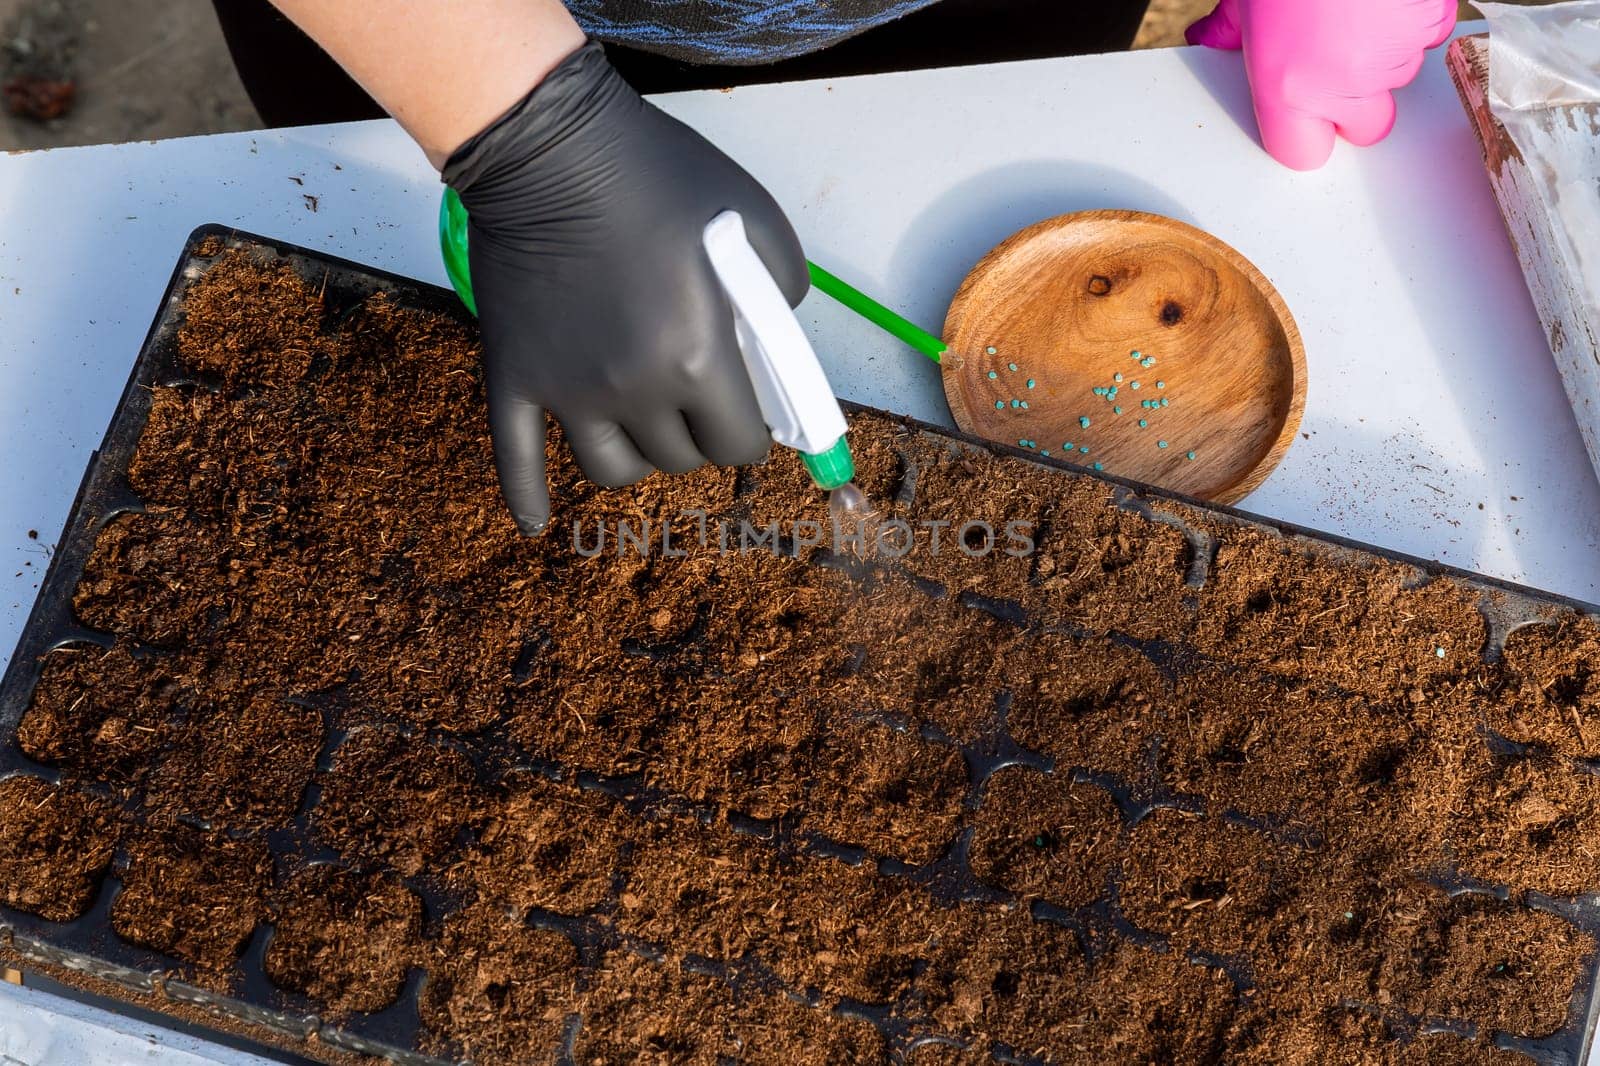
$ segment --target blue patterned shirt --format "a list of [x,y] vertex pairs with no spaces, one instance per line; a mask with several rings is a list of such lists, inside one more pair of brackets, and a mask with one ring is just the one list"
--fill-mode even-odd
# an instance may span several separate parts
[[723,65],[756,65],[814,52],[855,34],[928,6],[936,0],[568,0],[568,6],[584,30],[595,38],[696,63]]

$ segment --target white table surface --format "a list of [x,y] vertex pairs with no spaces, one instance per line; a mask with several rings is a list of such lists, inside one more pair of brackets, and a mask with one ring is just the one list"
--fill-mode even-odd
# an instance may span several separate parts
[[160,1025],[131,1018],[54,995],[0,982],[0,1066],[279,1066],[278,1062],[173,1031]]
[[[1280,289],[1305,335],[1310,379],[1303,433],[1278,471],[1242,506],[1259,513],[1580,598],[1600,602],[1600,494],[1490,192],[1476,143],[1436,51],[1401,100],[1395,135],[1372,150],[1341,146],[1326,169],[1301,175],[1278,166],[1257,147],[1247,88],[1237,55],[1181,49],[660,97],[662,105],[708,135],[761,178],[790,213],[811,257],[937,332],[958,281],[986,250],[1020,227],[1064,211],[1118,206],[1167,214],[1208,229],[1249,256]],[[0,657],[7,662],[91,451],[99,442],[186,235],[200,223],[221,222],[443,284],[434,226],[439,182],[394,125],[376,122],[0,156]],[[935,366],[814,294],[801,310],[840,394],[935,421],[949,421]]]

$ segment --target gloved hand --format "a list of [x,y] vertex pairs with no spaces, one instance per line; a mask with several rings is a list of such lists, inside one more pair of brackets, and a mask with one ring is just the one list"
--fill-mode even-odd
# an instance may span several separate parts
[[1289,167],[1304,171],[1322,166],[1332,154],[1336,132],[1355,145],[1370,145],[1386,137],[1395,123],[1395,102],[1391,91],[1410,82],[1420,70],[1425,51],[1444,43],[1454,26],[1457,0],[1221,0],[1214,12],[1187,29],[1189,43],[1243,51],[1263,143],[1269,153]]
[[641,99],[612,69],[598,44],[589,43],[567,58],[515,107],[455,152],[444,168],[444,180],[458,192],[470,216],[470,267],[484,345],[489,417],[503,494],[520,529],[529,536],[543,530],[551,514],[545,470],[546,410],[560,421],[584,475],[602,486],[626,485],[658,469],[676,474],[710,463],[736,465],[761,460],[772,443],[738,348],[731,311],[702,245],[703,227],[724,210],[738,210],[754,247],[793,306],[809,289],[807,266],[797,238],[778,204],[750,175],[698,134]]

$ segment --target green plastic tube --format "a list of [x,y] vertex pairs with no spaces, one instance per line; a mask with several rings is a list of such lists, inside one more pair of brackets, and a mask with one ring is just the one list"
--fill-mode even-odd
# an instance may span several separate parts
[[813,262],[807,262],[813,286],[937,363],[941,361],[947,347],[943,341],[858,290]]

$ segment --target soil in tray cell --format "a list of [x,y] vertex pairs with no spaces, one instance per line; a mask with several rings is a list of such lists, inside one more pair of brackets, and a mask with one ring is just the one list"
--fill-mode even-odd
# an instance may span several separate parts
[[815,855],[784,855],[767,840],[734,832],[722,825],[675,819],[651,825],[634,853],[616,919],[620,931],[663,947],[671,958],[692,955],[731,961],[752,954],[794,988],[814,987],[826,997],[848,997],[871,1002],[891,1002],[906,992],[931,937],[946,926],[951,914],[903,878],[883,878],[868,864],[856,866]]
[[0,780],[0,902],[51,921],[67,921],[81,916],[88,908],[109,865],[118,833],[114,810],[109,804],[64,786],[53,786],[34,777],[15,776]]
[[1569,1004],[1551,990],[1575,990],[1595,944],[1561,917],[1480,896],[1459,896],[1439,906],[1427,955],[1417,963],[1430,979],[1424,999],[1424,1013],[1431,1016],[1469,1019],[1484,1028],[1530,1037],[1546,1036],[1566,1024]]
[[1450,796],[1449,839],[1462,872],[1486,881],[1563,896],[1592,891],[1600,881],[1600,777],[1557,759],[1545,757],[1500,758],[1481,750],[1471,752],[1465,763],[1434,783],[1436,796]]
[[321,865],[308,868],[273,894],[270,907],[274,927],[264,960],[267,977],[279,987],[309,996],[320,1008],[337,1014],[351,1011],[376,1012],[394,1003],[400,994],[408,968],[421,963],[422,900],[397,882],[383,875],[361,875],[335,866]]
[[837,841],[866,848],[873,853],[920,865],[935,859],[953,837],[968,787],[966,761],[956,748],[924,741],[916,732],[841,714],[827,723],[817,757],[817,771],[809,798],[805,826]]
[[180,729],[179,724],[197,704],[195,690],[181,661],[160,655],[136,660],[125,642],[106,649],[87,644],[61,648],[47,654],[31,703],[18,726],[17,743],[25,755],[74,777],[125,789],[138,786]]
[[675,677],[661,706],[677,712],[663,724],[644,776],[650,784],[700,803],[765,819],[794,816],[807,806],[807,789],[816,770],[815,757],[824,735],[824,712],[799,695],[753,690],[733,679]]
[[707,681],[695,661],[658,660],[647,654],[629,654],[612,645],[586,643],[582,636],[564,635],[552,638],[537,655],[549,661],[555,678],[547,684],[529,683],[513,692],[507,725],[511,738],[529,755],[612,776],[669,774],[663,763],[673,731],[703,716],[714,719],[723,699],[738,697],[729,712],[739,716],[744,695],[733,684]]
[[289,264],[263,265],[233,253],[218,260],[199,283],[189,289],[185,303],[185,323],[178,331],[179,360],[189,371],[218,380],[231,387],[291,385],[303,379],[312,365],[314,353],[320,349],[323,308],[322,295],[304,283]]
[[1017,626],[961,604],[954,596],[932,597],[913,586],[907,578],[889,575],[866,590],[856,589],[831,636],[835,646],[826,678],[845,708],[882,711],[914,726],[933,728],[958,741],[970,742],[976,738],[994,717],[997,692],[1005,686],[1005,667],[1014,652],[1026,644]]
[[1089,999],[1088,965],[1077,934],[1062,925],[1032,919],[1025,905],[1009,907],[968,903],[951,909],[949,925],[926,948],[927,967],[917,976],[910,1004],[912,1012],[930,1018],[934,1031],[985,1049],[993,1041],[1022,1046],[1063,1048],[1083,1022],[1082,1013]]
[[248,609],[250,586],[245,571],[252,566],[253,545],[243,545],[195,516],[175,514],[124,515],[110,522],[100,533],[73,598],[74,612],[84,625],[158,647],[181,647],[206,631],[236,622],[240,613]]
[[249,501],[274,499],[284,481],[285,467],[259,464],[259,448],[249,448],[247,441],[233,440],[231,431],[248,420],[239,417],[239,403],[199,386],[157,387],[149,391],[149,409],[146,424],[129,465],[129,482],[136,495],[151,509],[180,507],[189,512],[211,516],[252,511]]
[[1180,640],[1186,636],[1193,625],[1193,612],[1186,604],[1193,591],[1184,584],[1194,554],[1185,532],[1115,506],[1115,488],[1096,481],[1051,479],[1052,491],[1059,495],[1040,534],[1038,554],[1034,569],[1038,587],[1025,598],[1030,610],[1042,620],[1100,632],[1121,632],[1140,639]]
[[707,1066],[737,1063],[741,1066],[873,1066],[888,1060],[885,1038],[866,1021],[797,1002],[780,992],[748,987],[738,992],[725,980],[698,972],[672,959],[654,961],[616,951],[606,957],[585,1002],[575,1061],[586,1066],[630,1066],[635,1063]]
[[1115,774],[1131,782],[1147,776],[1150,751],[1165,729],[1165,710],[1170,686],[1147,658],[1126,646],[1084,641],[1064,634],[1040,634],[1009,666],[1012,698],[1008,721],[1009,732],[1019,745],[1054,759],[1058,770],[1079,767]]
[[1591,760],[1600,755],[1600,629],[1593,619],[1566,614],[1549,623],[1525,626],[1510,633],[1502,657],[1506,675],[1500,688],[1486,700],[1489,726],[1515,742],[1538,745],[1558,755]]
[[128,864],[111,911],[112,927],[121,938],[195,965],[197,982],[223,991],[231,984],[232,968],[257,922],[265,916],[265,895],[272,876],[272,860],[265,846],[255,841],[233,841],[219,835],[210,836],[180,827],[169,830],[140,832],[129,847]]
[[1398,767],[1421,743],[1423,726],[1413,721],[1410,706],[1397,710],[1371,705],[1360,699],[1321,693],[1300,683],[1274,680],[1222,667],[1183,677],[1165,716],[1161,754],[1163,776],[1178,791],[1204,797],[1214,810],[1231,810],[1259,818],[1281,819],[1302,830],[1327,831],[1332,821],[1368,806],[1392,801]]
[[1409,567],[1381,561],[1368,565],[1335,559],[1300,543],[1253,529],[1224,528],[1215,561],[1200,597],[1195,642],[1200,651],[1269,672],[1335,686],[1380,701],[1398,701],[1415,688],[1454,684],[1480,670],[1487,631],[1474,592],[1446,579],[1427,581]]
[[1448,1032],[1413,1035],[1410,1030],[1389,1027],[1378,1012],[1355,1007],[1335,1006],[1316,1013],[1286,1014],[1277,1011],[1270,1001],[1256,1003],[1242,1011],[1229,1035],[1226,1061],[1261,1066],[1312,1064],[1319,1066],[1408,1066],[1413,1063],[1425,1063],[1429,1066],[1528,1066],[1529,1057]]
[[399,632],[373,633],[355,659],[356,677],[348,689],[353,721],[386,719],[417,727],[463,734],[477,733],[501,718],[508,705],[514,665],[526,638],[526,613],[485,606],[457,590],[439,589],[418,593],[413,611]]
[[1226,956],[1244,956],[1263,944],[1262,938],[1275,921],[1282,921],[1301,905],[1306,888],[1301,879],[1315,865],[1301,849],[1278,844],[1262,832],[1166,808],[1154,812],[1132,829],[1119,895],[1121,910],[1137,927],[1169,937],[1175,946]]
[[1388,879],[1369,870],[1366,874],[1310,865],[1302,898],[1285,908],[1302,920],[1257,926],[1260,947],[1252,957],[1258,987],[1257,1004],[1271,1015],[1258,1027],[1273,1033],[1268,1044],[1315,1030],[1319,1020],[1333,1016],[1343,1002],[1398,1020],[1423,1016],[1471,1024],[1481,1033],[1503,1030],[1527,1037],[1544,1036],[1562,1027],[1593,943],[1562,918],[1478,894],[1451,895],[1415,879]]
[[473,765],[464,754],[383,729],[363,729],[352,734],[337,750],[331,772],[323,780],[322,797],[312,814],[312,825],[321,838],[351,861],[381,864],[405,876],[413,876],[447,853],[461,830],[481,819],[485,795],[475,786]]
[[1113,1057],[1125,1053],[1127,1062],[1204,1062],[1217,1058],[1237,1006],[1237,993],[1228,978],[1218,969],[1191,964],[1176,952],[1154,952],[1123,944],[1093,962],[1091,973],[1095,988],[1086,1031],[1074,1046],[1088,1052],[1098,1048],[1113,1048]]
[[528,927],[494,906],[476,905],[444,919],[440,939],[427,945],[428,976],[419,1001],[422,1020],[441,1053],[467,1057],[479,1066],[553,1060],[566,1016],[577,1009],[578,953],[571,942],[557,933]]
[[[901,518],[918,531],[917,549],[905,556],[907,570],[942,584],[952,596],[967,592],[993,598],[1019,601],[1028,593],[1042,521],[1060,487],[1049,474],[1035,467],[1011,462],[986,452],[964,449],[941,449],[922,442],[907,455],[916,465],[915,502]],[[937,533],[938,552],[932,548]],[[942,523],[936,530],[927,523]]]
[[1067,909],[1084,906],[1105,894],[1109,875],[1117,860],[1122,818],[1110,795],[1095,785],[1073,782],[1065,771],[1046,775],[1029,768],[1014,767],[999,771],[988,779],[977,815],[970,853],[972,870],[980,879],[1026,898],[1040,899]]
[[786,994],[747,998],[742,1011],[730,1026],[741,1066],[792,1066],[874,1066],[891,1061],[887,1041],[881,1032],[863,1018],[802,1004]]
[[277,556],[321,548],[313,490],[328,455],[328,441],[317,416],[318,400],[295,388],[217,392],[189,382],[152,387],[147,422],[127,468],[130,486],[152,515],[175,513],[196,518],[237,539],[239,547],[270,545]]
[[730,1029],[737,1008],[732,987],[719,978],[684,970],[678,960],[651,961],[619,950],[606,955],[582,1003],[583,1020],[573,1059],[582,1066],[621,1066],[636,1063],[654,1066],[714,1066],[737,1055],[737,1047]]
[[461,893],[476,892],[480,900],[520,912],[535,907],[575,916],[597,909],[611,896],[621,863],[620,839],[629,817],[612,798],[524,773],[511,775],[503,793],[483,804],[481,822],[461,857],[445,869],[446,883]]
[[321,713],[258,695],[245,702],[222,707],[210,706],[191,717],[151,776],[145,803],[150,813],[167,818],[189,816],[223,829],[256,830],[285,825],[294,815],[311,780],[324,734]]

